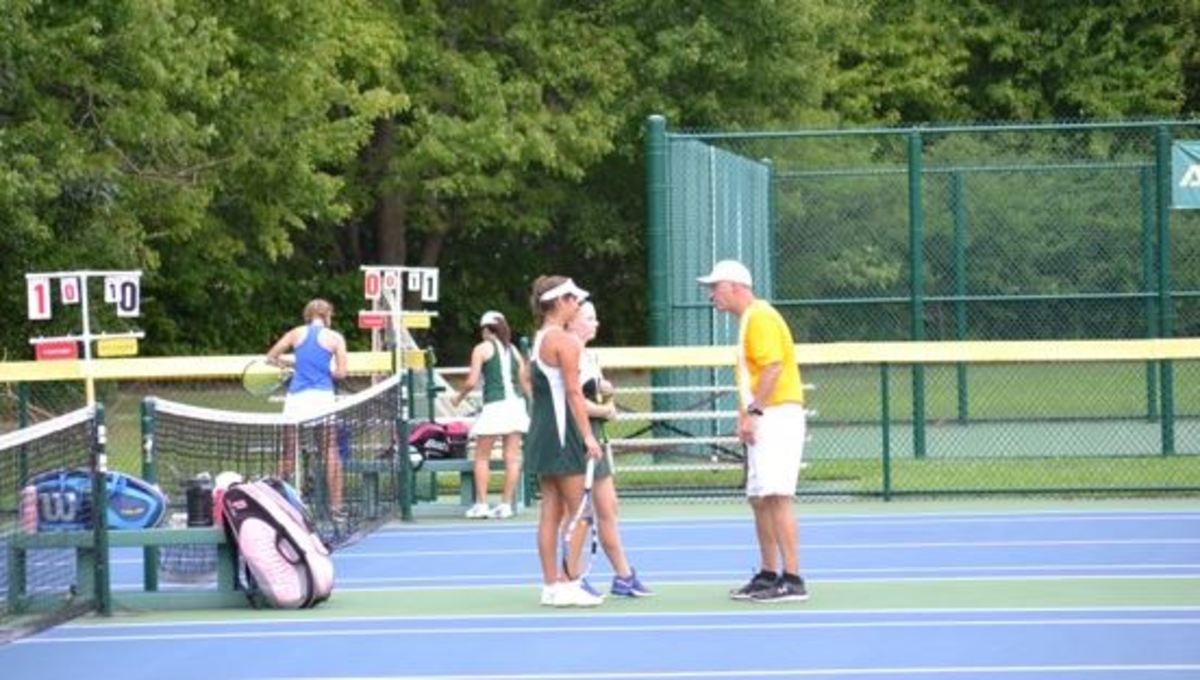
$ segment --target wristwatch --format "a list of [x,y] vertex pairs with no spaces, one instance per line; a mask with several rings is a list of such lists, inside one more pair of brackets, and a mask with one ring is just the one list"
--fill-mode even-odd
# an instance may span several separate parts
[[763,412],[762,408],[758,404],[757,402],[752,402],[746,406],[746,410],[747,414],[753,416],[762,416]]

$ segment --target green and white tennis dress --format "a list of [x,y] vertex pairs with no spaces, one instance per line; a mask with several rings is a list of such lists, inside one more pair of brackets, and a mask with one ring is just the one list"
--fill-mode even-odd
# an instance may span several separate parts
[[[584,474],[587,456],[582,436],[569,412],[561,369],[557,367],[545,365],[540,359],[540,346],[546,331],[540,330],[535,337],[530,361],[533,397],[529,430],[524,442],[525,468],[539,475],[563,475]],[[610,475],[608,462],[602,458],[597,463],[594,477],[598,479]]]
[[471,436],[487,436],[525,433],[530,425],[524,398],[517,389],[517,378],[519,370],[519,361],[512,345],[506,346],[493,339],[493,356],[484,363],[482,368],[484,405],[471,430]]

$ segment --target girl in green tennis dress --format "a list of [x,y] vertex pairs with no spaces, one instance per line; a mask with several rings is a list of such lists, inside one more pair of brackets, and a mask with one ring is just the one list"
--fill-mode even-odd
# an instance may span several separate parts
[[608,473],[607,466],[601,466],[602,450],[591,430],[585,399],[581,388],[579,367],[583,347],[577,337],[565,331],[565,326],[589,294],[568,278],[559,276],[541,276],[532,286],[531,307],[540,324],[531,353],[532,406],[529,430],[524,443],[525,468],[537,475],[541,497],[537,539],[539,558],[543,574],[542,604],[552,606],[597,606],[604,599],[584,590],[579,580],[560,579],[557,558],[558,532],[564,515],[563,508],[577,508],[582,501],[586,464],[589,457],[597,460],[596,477]]

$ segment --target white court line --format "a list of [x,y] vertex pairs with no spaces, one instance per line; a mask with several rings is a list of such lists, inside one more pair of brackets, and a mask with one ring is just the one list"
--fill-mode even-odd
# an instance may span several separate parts
[[[1074,565],[1068,564],[973,566],[951,567],[910,567],[906,566],[863,568],[809,568],[804,575],[811,581],[830,582],[824,575],[883,574],[903,573],[908,574],[941,574],[965,572],[1001,572],[1008,573],[1052,571],[1045,576],[1063,576],[1062,571],[1118,571],[1155,570],[1172,571],[1195,570],[1187,576],[1200,577],[1200,563],[1183,564],[1128,564]],[[530,579],[530,584],[540,578],[539,573],[531,572],[516,574],[502,574],[496,573],[429,576],[338,577],[338,585],[427,582],[441,584],[454,584],[467,581],[488,582],[515,579]],[[738,570],[655,570],[647,573],[655,577],[655,583],[671,583],[670,579],[685,577],[737,578],[745,575],[746,569]],[[128,586],[140,589],[141,581],[129,581]],[[1157,578],[1159,574],[1146,574],[1145,578]],[[603,570],[595,570],[599,574],[611,573]]]
[[640,671],[618,672],[574,672],[502,674],[470,674],[383,676],[344,676],[324,677],[304,676],[305,680],[637,680],[661,680],[729,678],[848,677],[934,675],[1003,675],[1036,673],[1042,676],[1087,673],[1173,673],[1200,670],[1200,664],[1073,664],[1071,665],[875,667],[807,669],[745,669],[714,671]]
[[[1136,565],[1061,565],[928,567],[832,568],[814,568],[805,573],[810,583],[837,584],[897,583],[937,581],[1032,581],[1067,578],[1073,580],[1187,580],[1200,578],[1200,564]],[[478,574],[423,576],[341,577],[337,581],[341,590],[357,592],[378,592],[424,590],[470,590],[488,588],[530,588],[541,579],[540,573],[532,572],[515,574]],[[747,570],[657,570],[652,572],[656,585],[666,586],[710,585],[743,578]],[[140,580],[114,582],[113,588],[123,591],[140,591],[143,586]],[[1122,574],[1104,572],[1134,571],[1139,569],[1156,570],[1163,573]],[[861,573],[865,578],[837,578]],[[599,570],[595,573],[607,576],[610,572]],[[898,576],[899,573],[926,575]],[[870,574],[880,574],[885,576],[871,578]],[[1096,574],[1080,573],[1089,571],[1101,572]],[[181,590],[189,584],[179,584]]]
[[[888,542],[872,543],[802,543],[803,550],[892,550],[946,548],[994,548],[1128,546],[1200,545],[1200,538],[1156,538],[1152,539],[1077,539],[1055,540]],[[516,548],[419,550],[406,550],[383,552],[347,552],[336,555],[338,560],[458,556],[482,556],[529,555],[532,547]],[[725,544],[710,544],[651,546],[646,545],[633,547],[638,553],[655,552],[661,553],[709,551],[757,550],[756,544],[744,543],[729,543]]]
[[842,610],[752,609],[729,611],[645,612],[596,609],[583,611],[538,610],[527,613],[387,615],[317,617],[305,618],[205,619],[150,622],[116,621],[96,618],[89,621],[74,621],[57,626],[54,630],[84,629],[94,630],[98,628],[109,630],[151,628],[194,627],[217,627],[274,625],[319,626],[340,623],[419,622],[446,622],[477,621],[500,622],[533,620],[552,615],[556,620],[639,619],[665,619],[686,618],[690,620],[709,618],[742,619],[766,619],[784,617],[823,618],[821,617],[968,615],[995,614],[1127,614],[1150,613],[1177,614],[1200,614],[1200,606],[1150,606],[1130,605],[1124,606],[953,608],[910,608]]
[[[557,634],[636,633],[742,631],[817,630],[974,627],[983,628],[1040,626],[1073,627],[1122,627],[1177,626],[1200,627],[1200,618],[1165,618],[995,619],[990,620],[949,618],[939,620],[917,619],[880,621],[813,622],[779,621],[743,623],[705,623],[568,625],[560,621],[546,624],[505,626],[504,635],[553,633]],[[496,636],[498,630],[493,626],[457,626],[450,630],[417,626],[413,627],[362,627],[314,630],[262,630],[231,632],[161,633],[129,635],[79,635],[21,638],[11,644],[39,644],[142,642],[174,642],[192,640],[335,637],[442,636],[451,633],[457,637],[468,635]]]
[[[1158,512],[1143,515],[1133,514],[1111,515],[1102,514],[1036,515],[1021,514],[1015,515],[994,514],[948,517],[935,515],[887,518],[869,515],[855,516],[839,516],[835,519],[799,513],[798,523],[801,529],[828,526],[905,526],[909,525],[928,526],[943,524],[974,524],[988,522],[997,522],[1006,524],[1027,523],[1049,524],[1091,522],[1176,522],[1200,519],[1200,513],[1163,514]],[[468,527],[460,522],[434,524],[382,529],[372,533],[372,537],[387,539],[415,536],[450,536],[487,534],[525,534],[536,524],[532,520],[513,523],[476,522]],[[744,518],[706,518],[671,520],[621,517],[622,531],[669,529],[674,530],[704,530],[719,527],[749,525],[752,519],[748,516]]]
[[[1200,574],[1185,573],[1181,574],[1156,574],[1152,575],[1130,574],[1019,575],[926,576],[901,577],[821,578],[819,584],[892,584],[933,582],[937,583],[958,582],[984,582],[997,583],[1059,581],[1066,579],[1073,581],[1188,581],[1200,578]],[[342,592],[368,593],[372,592],[389,593],[412,591],[447,591],[513,589],[528,589],[533,592],[534,584],[540,585],[540,575],[531,575],[526,583],[504,583],[466,584],[443,586],[438,584],[398,585],[387,587],[342,587]],[[655,586],[698,586],[731,585],[724,580],[711,579],[655,581]]]

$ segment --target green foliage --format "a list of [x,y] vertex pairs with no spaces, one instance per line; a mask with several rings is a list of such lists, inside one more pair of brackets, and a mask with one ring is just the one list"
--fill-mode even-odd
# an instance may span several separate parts
[[[401,108],[404,99],[383,86],[395,59],[394,34],[377,30],[379,17],[367,2],[325,4],[278,0],[230,6],[223,12],[197,2],[96,2],[81,3],[20,2],[5,12],[3,66],[5,84],[0,95],[0,208],[3,261],[5,302],[24,300],[17,277],[26,270],[89,268],[143,268],[147,273],[146,327],[152,330],[149,352],[231,350],[262,311],[248,303],[259,290],[276,286],[275,261],[292,253],[292,233],[315,227],[328,228],[349,216],[349,206],[340,198],[342,174],[370,133],[372,121]],[[16,304],[4,308],[19,319]]]

